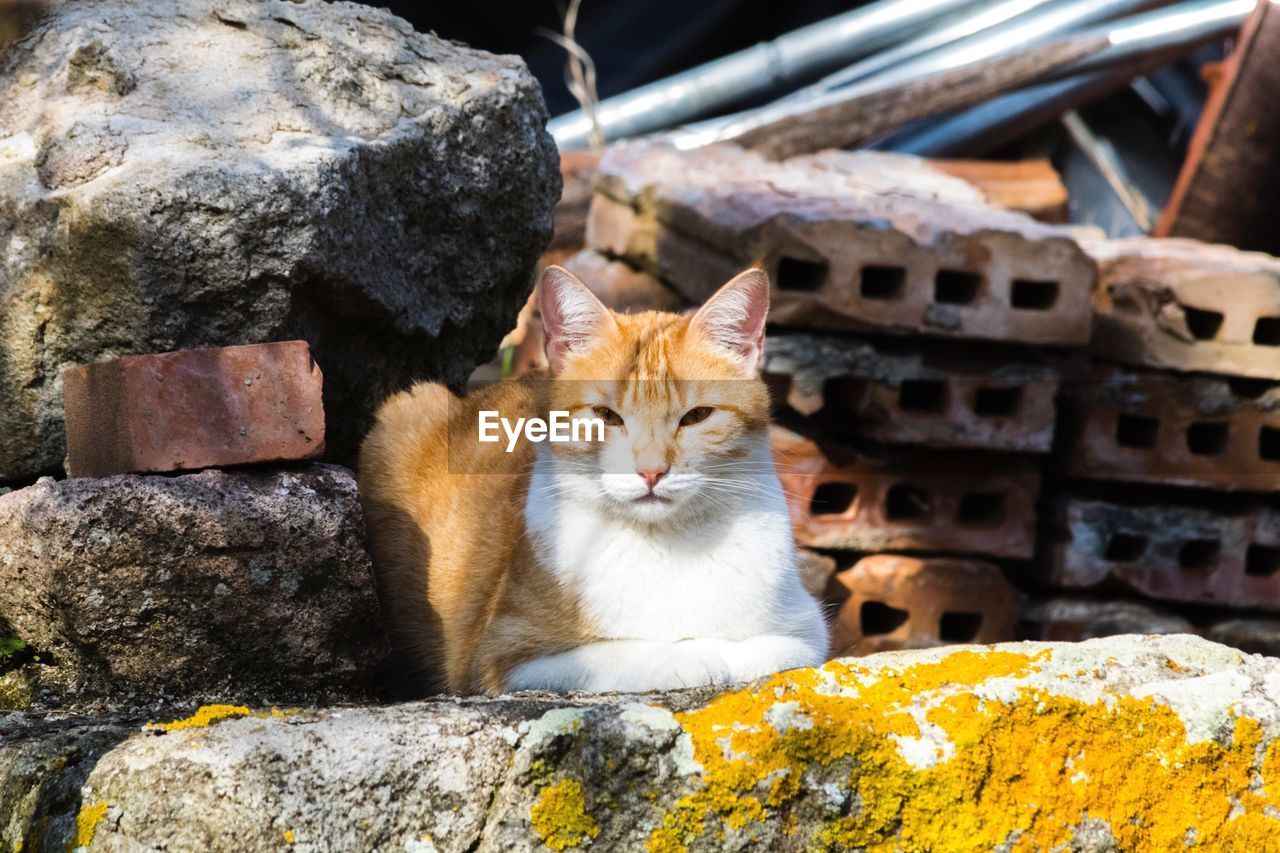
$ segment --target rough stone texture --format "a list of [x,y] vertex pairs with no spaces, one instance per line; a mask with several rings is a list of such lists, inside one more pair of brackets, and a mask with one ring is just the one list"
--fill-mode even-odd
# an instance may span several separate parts
[[151,705],[203,696],[265,703],[368,697],[372,673],[384,650],[355,480],[349,471],[329,464],[278,471],[205,472],[175,477],[125,475],[111,478],[46,481],[0,497],[0,629],[17,636],[69,674],[74,695],[36,697],[40,702],[101,699]]
[[1096,267],[1066,232],[987,204],[978,189],[913,157],[872,152],[830,151],[779,162],[730,146],[716,146],[684,152],[647,142],[612,147],[603,157],[587,230],[587,246],[641,265],[697,303],[744,266],[760,262],[775,285],[770,317],[774,324],[1062,345],[1084,345],[1089,338],[1089,303]]
[[[523,850],[586,847],[611,850],[1171,850],[1192,843],[1200,850],[1271,850],[1280,845],[1280,663],[1186,636],[1129,637],[1070,644],[1027,643],[891,653],[787,673],[723,694],[547,698],[536,695],[464,702],[445,700],[392,707],[253,714],[173,731],[139,730],[97,759],[92,754],[125,728],[117,722],[96,723],[98,742],[70,738],[65,725],[36,720],[8,721],[0,750],[0,834],[7,848],[57,849],[77,840],[91,849]],[[49,756],[43,786],[64,785],[66,800],[43,793],[30,770],[33,755]],[[56,758],[81,742],[80,759],[60,768]]]
[[781,333],[767,337],[763,373],[777,400],[834,439],[864,438],[894,444],[917,444],[948,448],[968,448],[1027,453],[1048,453],[1054,438],[1058,378],[1052,366],[988,355],[984,357],[927,347],[895,347],[883,342],[873,344],[859,339]]
[[984,561],[943,558],[922,559],[888,554],[866,557],[832,577],[827,596],[837,608],[831,622],[831,647],[836,655],[858,655],[908,648],[921,648],[958,643],[992,643],[1012,640],[1019,607],[1018,595],[996,565]]
[[1016,558],[1030,557],[1035,549],[1036,505],[1041,476],[1033,463],[1023,458],[990,455],[955,456],[908,450],[871,456],[840,447],[828,448],[776,426],[771,434],[779,478],[785,488],[797,542],[803,546],[869,552],[896,550],[978,554]]
[[1073,477],[1207,487],[1261,492],[1280,491],[1280,385],[1262,382],[1234,383],[1214,378],[1108,371],[1064,384],[1065,439],[1061,456],[1066,472]]
[[1111,241],[1087,241],[1083,244],[1100,265],[1099,285],[1094,298],[1094,330],[1090,349],[1095,355],[1132,365],[1280,380],[1280,260],[1270,256],[1182,239],[1135,239]]
[[[1024,607],[1022,617],[1024,627],[1038,640],[1075,642],[1089,639],[1127,634],[1174,634],[1193,633],[1194,629],[1189,621],[1156,605],[1136,601],[1069,597],[1065,596],[1031,603]],[[1220,643],[1225,640],[1213,638]]]
[[242,464],[310,460],[324,453],[325,422],[322,398],[323,378],[304,341],[293,341],[130,357],[68,368],[63,375],[69,474],[78,477],[97,477],[136,472],[165,472]]
[[549,238],[561,180],[538,85],[518,59],[494,56],[419,33],[384,11],[350,3],[169,0],[139,4],[122,0],[80,0],[64,4],[0,57],[0,399],[0,482],[56,469],[64,456],[60,371],[71,363],[194,347],[306,339],[324,373],[332,458],[348,458],[378,401],[416,376],[460,383],[494,348],[530,290],[533,264]]
[[1237,506],[1220,510],[1188,505],[1144,505],[1115,503],[1067,496],[1054,501],[1047,548],[1046,580],[1055,585],[1070,588],[1094,587],[1114,579],[1154,599],[1247,608],[1280,609],[1280,511],[1268,506]]

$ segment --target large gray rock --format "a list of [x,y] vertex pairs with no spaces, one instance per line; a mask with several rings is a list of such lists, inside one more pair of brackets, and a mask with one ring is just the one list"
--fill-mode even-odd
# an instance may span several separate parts
[[368,697],[374,668],[385,653],[355,480],[347,469],[321,464],[286,470],[211,471],[176,477],[130,475],[99,479],[48,480],[0,497],[0,635],[15,635],[42,659],[0,682],[0,706],[7,704],[103,701],[151,706],[196,699],[262,702],[329,701]]
[[1031,643],[890,653],[788,673],[744,689],[649,696],[509,697],[493,700],[447,700],[379,708],[253,712],[246,708],[212,708],[163,730],[111,720],[90,725],[15,717],[0,728],[0,843],[52,850],[71,843],[97,850],[456,850],[596,849],[607,850],[1171,850],[1274,850],[1280,838],[1280,660],[1253,657],[1190,636],[1127,637],[1072,644]]
[[182,348],[305,338],[324,372],[331,458],[348,459],[377,402],[415,376],[461,382],[495,347],[529,292],[533,262],[549,239],[560,176],[539,87],[519,59],[488,54],[423,34],[384,11],[349,3],[228,0],[79,0],[63,4],[0,57],[0,483],[60,467],[64,451],[59,373],[69,363]]

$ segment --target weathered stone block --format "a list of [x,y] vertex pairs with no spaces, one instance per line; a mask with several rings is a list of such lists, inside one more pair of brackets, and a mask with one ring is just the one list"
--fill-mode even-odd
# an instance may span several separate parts
[[1280,609],[1280,512],[1264,505],[1238,511],[1220,511],[1196,506],[1121,504],[1066,496],[1055,501],[1048,549],[1047,580],[1058,586],[1072,588],[1094,587],[1113,578],[1154,599],[1248,608]]
[[[1279,703],[1280,661],[1251,656],[1191,636],[1108,638],[1075,645],[1035,643],[899,652],[787,673],[725,692],[630,696],[519,697],[291,712],[212,709],[182,728],[128,732],[116,719],[93,724],[100,740],[77,755],[65,722],[30,718],[8,722],[0,750],[0,844],[31,850],[199,849],[270,850],[282,849],[491,851],[586,848],[607,850],[994,849],[1173,850],[1188,842],[1208,850],[1271,850],[1280,845]],[[46,756],[40,772],[30,772],[33,755]]]
[[134,354],[294,339],[306,340],[324,373],[330,458],[351,458],[378,402],[413,379],[428,377],[459,383],[493,351],[530,290],[534,263],[552,233],[552,211],[561,183],[539,86],[523,64],[420,33],[387,12],[352,3],[159,0],[140,6],[128,0],[64,2],[0,57],[0,306],[0,483],[57,470],[65,454],[60,373],[66,366]]
[[727,145],[684,152],[647,142],[612,147],[603,157],[587,230],[587,245],[645,267],[695,302],[701,302],[735,271],[758,262],[769,272],[774,288],[771,319],[775,324],[1080,346],[1088,342],[1095,265],[1066,232],[986,204],[979,190],[912,157],[869,152],[826,152],[779,162]]
[[796,539],[802,546],[870,552],[898,550],[979,554],[1015,558],[1029,558],[1035,550],[1036,504],[1041,476],[1032,462],[1018,457],[930,454],[913,451],[867,456],[840,448],[827,449],[786,430],[775,428],[772,437],[779,478],[786,490]]
[[35,698],[123,701],[153,705],[199,697],[224,701],[281,702],[368,697],[374,668],[385,653],[355,480],[348,470],[324,464],[287,470],[210,471],[175,477],[132,475],[41,483],[0,497],[0,622],[57,667],[71,673],[74,696]]
[[1159,606],[1143,602],[1109,598],[1101,599],[1070,597],[1066,596],[1031,602],[1023,610],[1021,623],[1034,639],[1049,641],[1076,642],[1090,639],[1128,634],[1190,634],[1196,631],[1188,620]]
[[964,643],[988,643],[1012,641],[1018,616],[1018,594],[996,565],[984,561],[943,558],[922,559],[895,555],[872,555],[864,558],[832,577],[827,596],[837,608],[831,623],[831,648],[836,655],[863,655],[880,651]]
[[1218,379],[1150,373],[1106,371],[1064,384],[1067,428],[1062,456],[1066,472],[1074,477],[1265,492],[1280,490],[1280,384],[1230,382]]
[[1100,265],[1100,278],[1094,301],[1095,318],[1091,349],[1098,356],[1133,365],[1280,380],[1280,260],[1267,255],[1180,239],[1136,239],[1086,242],[1085,247]]
[[808,418],[827,435],[837,439],[863,438],[893,444],[917,444],[946,448],[970,448],[1023,453],[1048,453],[1053,443],[1059,380],[1051,365],[923,347],[899,348],[852,338],[781,333],[767,337],[763,373],[777,400],[801,418]]
[[79,477],[98,477],[135,472],[164,472],[241,464],[307,460],[323,454],[325,427],[322,397],[323,378],[304,341],[295,341],[129,357],[68,368],[63,374],[69,474]]

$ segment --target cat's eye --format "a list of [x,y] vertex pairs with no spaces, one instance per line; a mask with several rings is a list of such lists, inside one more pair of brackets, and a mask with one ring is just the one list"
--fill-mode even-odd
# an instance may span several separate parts
[[685,413],[680,420],[680,426],[684,427],[694,425],[703,422],[711,415],[713,411],[712,407],[704,406],[700,406],[692,409]]
[[593,407],[593,412],[596,417],[604,421],[607,426],[623,426],[623,419],[614,410],[601,406]]

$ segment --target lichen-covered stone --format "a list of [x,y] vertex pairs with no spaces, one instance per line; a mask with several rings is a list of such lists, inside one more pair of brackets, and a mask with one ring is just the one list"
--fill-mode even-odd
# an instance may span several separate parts
[[61,4],[0,56],[0,483],[57,469],[64,459],[60,373],[66,365],[131,354],[301,338],[307,340],[324,374],[330,450],[336,460],[350,456],[378,401],[414,377],[460,382],[497,344],[529,292],[534,261],[550,237],[560,178],[539,86],[518,58],[495,56],[421,33],[385,11],[351,3],[226,0],[79,0]]
[[[1278,849],[1280,835],[1280,663],[1186,636],[1123,637],[1068,644],[1027,643],[891,653],[785,673],[742,688],[642,696],[514,697],[333,710],[209,709],[176,725],[143,727],[96,759],[76,802],[12,810],[31,778],[5,770],[66,746],[47,722],[24,719],[0,743],[0,844],[88,842],[89,849],[276,849],[497,850],[597,848],[611,850],[1067,850]],[[120,722],[101,723],[102,732],[119,732]]]
[[208,471],[179,477],[129,475],[98,479],[47,480],[0,497],[0,624],[41,658],[8,675],[9,706],[93,699],[149,706],[201,698],[255,702],[326,701],[368,697],[373,672],[384,650],[355,480],[347,469],[320,464],[285,470]]

